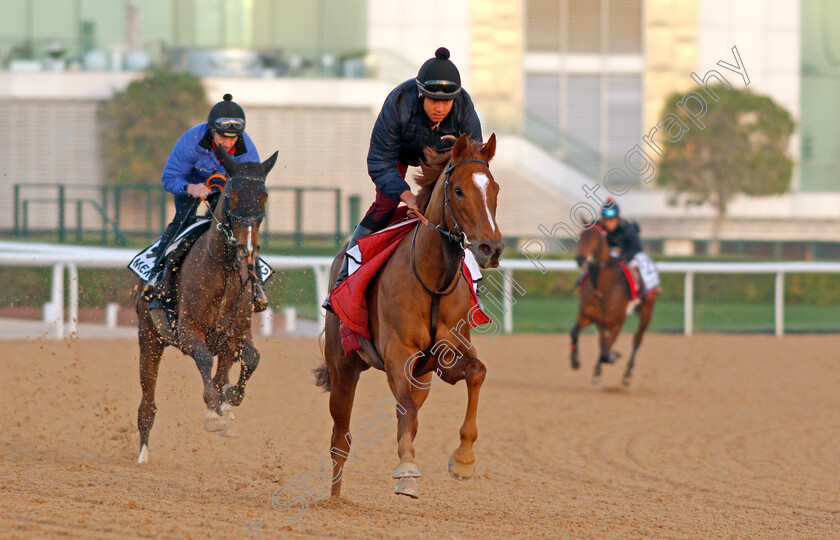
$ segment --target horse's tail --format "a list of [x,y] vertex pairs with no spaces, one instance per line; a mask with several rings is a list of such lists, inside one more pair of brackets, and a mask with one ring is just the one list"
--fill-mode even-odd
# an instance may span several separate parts
[[321,387],[326,392],[331,390],[331,382],[329,370],[326,364],[325,349],[324,350],[325,342],[325,330],[322,330],[319,336],[319,344],[322,358],[324,359],[321,365],[313,370],[315,377],[315,385]]

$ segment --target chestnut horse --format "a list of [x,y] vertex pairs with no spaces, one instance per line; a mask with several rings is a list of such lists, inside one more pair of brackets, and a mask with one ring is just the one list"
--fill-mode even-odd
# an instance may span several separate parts
[[587,225],[580,237],[578,251],[576,259],[581,267],[584,281],[580,291],[580,307],[576,322],[570,333],[571,337],[571,367],[576,370],[580,367],[578,356],[578,338],[581,330],[593,322],[597,325],[599,335],[600,353],[592,379],[593,387],[599,384],[603,364],[613,364],[618,358],[618,353],[610,351],[619,334],[626,317],[631,311],[636,310],[639,314],[639,325],[634,335],[633,350],[621,382],[626,386],[630,384],[637,351],[641,343],[644,332],[651,320],[655,298],[655,294],[648,294],[640,303],[631,305],[631,296],[627,286],[624,271],[618,260],[611,258],[606,231],[598,224]]
[[[253,280],[259,279],[254,272],[259,249],[258,230],[264,215],[266,200],[265,177],[276,162],[277,152],[263,163],[237,163],[224,152],[216,152],[230,177],[212,215],[214,224],[196,241],[183,261],[177,274],[172,276],[177,304],[177,332],[173,333],[161,309],[150,310],[147,302],[138,294],[136,304],[139,322],[140,380],[143,395],[138,412],[138,427],[140,434],[139,464],[147,462],[149,457],[149,436],[156,414],[154,395],[161,355],[166,346],[174,346],[194,359],[203,381],[203,397],[206,404],[205,427],[208,431],[220,431],[229,436],[236,436],[236,428],[230,406],[238,406],[243,400],[246,383],[257,366],[260,356],[252,341],[251,326]],[[229,386],[228,372],[236,360],[241,362],[240,377],[235,385]],[[218,355],[216,374],[212,377],[213,360]]]
[[[467,479],[474,473],[475,455],[472,446],[477,437],[476,419],[479,391],[487,372],[470,340],[470,288],[461,271],[465,247],[469,247],[482,268],[497,268],[504,246],[501,233],[495,221],[498,186],[490,173],[488,163],[494,155],[496,142],[493,134],[485,144],[471,142],[463,134],[450,151],[439,155],[427,149],[427,165],[416,179],[421,188],[417,199],[428,223],[418,222],[413,234],[407,236],[371,283],[367,296],[373,352],[381,360],[398,410],[398,464],[392,476],[399,480],[394,493],[419,497],[417,478],[421,476],[413,444],[418,429],[418,412],[429,392],[434,374],[450,384],[466,380],[468,401],[465,418],[460,430],[460,445],[450,457],[449,470],[454,478]],[[361,372],[378,363],[355,353],[345,357],[340,340],[338,316],[327,312],[325,330],[325,364],[316,370],[316,383],[330,392],[329,408],[334,423],[331,441],[331,456],[333,460],[332,496],[340,495],[342,472],[351,445],[350,420],[356,386]],[[342,263],[343,251],[333,261],[331,279],[334,283]]]

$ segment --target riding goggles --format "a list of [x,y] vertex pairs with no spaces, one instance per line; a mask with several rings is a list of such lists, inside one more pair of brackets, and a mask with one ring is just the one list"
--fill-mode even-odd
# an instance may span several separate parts
[[461,89],[460,85],[454,82],[445,80],[431,80],[423,82],[416,80],[420,92],[425,96],[434,99],[439,99],[443,100],[454,99],[455,96],[459,94]]
[[617,210],[614,208],[604,208],[602,211],[602,215],[607,218],[613,218],[617,216],[618,214]]
[[238,133],[243,131],[245,127],[245,120],[241,118],[234,118],[222,117],[215,120],[213,124],[214,129],[218,132],[229,132]]

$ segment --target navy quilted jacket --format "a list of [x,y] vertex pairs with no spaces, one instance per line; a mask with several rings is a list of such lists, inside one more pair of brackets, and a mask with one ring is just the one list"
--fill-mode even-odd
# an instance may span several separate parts
[[453,138],[442,139],[449,134],[456,139],[462,134],[466,134],[475,141],[482,141],[481,125],[469,94],[463,89],[455,99],[452,110],[441,123],[434,125],[425,113],[422,100],[418,95],[415,79],[410,79],[396,87],[387,98],[373,128],[367,161],[369,174],[379,190],[393,200],[398,201],[401,193],[410,188],[396,168],[398,162],[417,167],[424,157],[424,148],[428,146],[440,152],[451,149],[455,142]]

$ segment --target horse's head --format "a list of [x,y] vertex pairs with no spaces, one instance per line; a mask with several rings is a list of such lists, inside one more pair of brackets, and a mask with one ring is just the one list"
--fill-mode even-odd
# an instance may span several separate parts
[[578,265],[581,266],[588,265],[593,263],[598,264],[606,263],[609,259],[609,249],[606,237],[607,231],[596,222],[584,223],[584,229],[580,236],[576,258]]
[[265,206],[267,199],[265,184],[266,176],[275,164],[278,155],[277,151],[263,163],[248,162],[244,163],[236,163],[227,153],[217,151],[217,155],[230,176],[221,199],[217,207],[216,212],[220,227],[226,229],[225,233],[228,239],[228,243],[235,247],[237,264],[247,263],[252,266],[256,261],[259,249],[258,231],[265,214]]
[[504,246],[502,235],[495,218],[499,188],[489,169],[489,162],[495,154],[496,140],[494,133],[485,144],[470,142],[465,134],[457,140],[450,153],[446,155],[448,163],[443,171],[444,183],[436,182],[434,193],[441,191],[443,216],[441,222],[443,226],[451,232],[462,237],[462,243],[470,248],[482,268],[497,268]]

